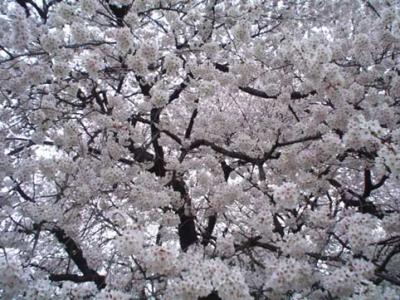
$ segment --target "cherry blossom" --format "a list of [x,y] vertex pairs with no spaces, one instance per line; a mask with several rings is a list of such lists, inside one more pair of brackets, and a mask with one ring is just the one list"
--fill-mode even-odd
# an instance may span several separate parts
[[0,298],[13,299],[400,299],[400,128],[400,3],[395,0],[356,1],[352,0],[313,1],[177,0],[72,0],[63,1],[3,0],[0,6]]

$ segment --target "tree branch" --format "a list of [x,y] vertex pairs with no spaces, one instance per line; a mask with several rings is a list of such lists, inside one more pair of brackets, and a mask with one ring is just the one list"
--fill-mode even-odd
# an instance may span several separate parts
[[50,231],[56,238],[60,243],[64,245],[64,248],[67,253],[69,257],[83,274],[83,276],[71,275],[70,274],[58,275],[54,274],[50,275],[50,279],[52,278],[58,281],[63,280],[62,278],[66,278],[64,280],[72,280],[70,281],[79,280],[85,280],[79,282],[90,281],[94,281],[99,290],[106,286],[105,280],[105,276],[100,275],[94,270],[90,268],[84,256],[82,251],[76,242],[65,233],[65,231],[57,227],[53,227]]

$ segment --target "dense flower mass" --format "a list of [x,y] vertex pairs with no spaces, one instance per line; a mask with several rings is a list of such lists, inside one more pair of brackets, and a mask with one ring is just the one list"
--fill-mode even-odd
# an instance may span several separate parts
[[398,0],[332,0],[328,1],[232,0],[2,0],[0,8],[0,299],[197,299],[201,300],[234,299],[400,299],[400,4]]

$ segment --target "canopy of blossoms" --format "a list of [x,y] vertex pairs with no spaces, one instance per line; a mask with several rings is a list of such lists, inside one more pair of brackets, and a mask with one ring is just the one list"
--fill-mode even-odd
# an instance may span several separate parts
[[1,0],[0,8],[0,299],[308,299],[400,299],[400,4],[398,0],[332,0],[326,1],[226,0]]

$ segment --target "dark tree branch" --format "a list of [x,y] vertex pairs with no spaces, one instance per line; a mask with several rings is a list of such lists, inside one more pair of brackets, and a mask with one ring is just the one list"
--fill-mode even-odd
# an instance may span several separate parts
[[15,180],[16,179],[11,178],[16,185],[15,186],[13,189],[25,200],[31,202],[35,203],[35,200],[23,191],[20,185],[22,185]]
[[367,0],[363,0],[363,1],[369,9],[370,8],[380,19],[381,16],[374,6],[370,3],[371,2]]
[[284,228],[280,222],[278,218],[278,214],[274,214],[273,217],[273,221],[274,227],[273,232],[275,232],[279,233],[282,238],[284,235]]
[[190,119],[189,124],[186,130],[185,135],[185,139],[190,139],[191,133],[193,129],[195,119],[198,113],[198,109],[196,107],[193,111],[192,115]]
[[161,176],[162,178],[166,174],[164,158],[164,151],[158,140],[160,135],[160,132],[156,124],[158,124],[160,120],[160,114],[162,109],[160,108],[153,108],[151,111],[151,120],[152,124],[150,125],[151,129],[152,139],[152,143],[155,154],[154,161],[154,165],[152,169],[157,176]]
[[[332,178],[327,181],[333,186],[341,191],[342,198],[341,199],[346,206],[347,207],[358,207],[360,212],[362,213],[369,214],[373,215],[380,219],[382,219],[384,215],[382,211],[371,201],[367,201],[367,197],[364,197],[364,195],[360,195],[349,189],[344,188],[341,183],[336,180]],[[346,191],[356,197],[356,199],[349,199],[344,195]],[[365,193],[369,194],[370,192]],[[367,185],[368,187],[368,182]]]
[[214,214],[208,217],[207,226],[204,233],[203,234],[203,239],[201,244],[204,246],[207,246],[212,236],[213,231],[215,227],[217,218],[217,214]]
[[291,105],[288,105],[288,108],[291,113],[292,113],[295,118],[297,122],[300,122],[300,120],[296,113]]
[[266,99],[277,99],[277,95],[269,95],[263,91],[261,91],[257,89],[250,87],[239,87],[240,90],[244,92],[253,96],[254,96]]
[[[250,87],[246,87],[240,86],[239,89],[244,92],[250,95],[266,99],[277,99],[279,95],[269,95],[263,91]],[[303,94],[299,92],[292,92],[291,95],[291,100],[296,100],[304,98],[306,98],[311,95],[314,95],[318,92],[314,91],[305,94]],[[214,65],[216,69],[222,72],[227,73],[231,70],[229,70],[229,65],[227,64],[223,64],[215,63]]]
[[63,0],[53,0],[47,3],[43,0],[43,6],[41,9],[38,5],[35,0],[16,0],[16,1],[25,11],[27,17],[30,17],[30,11],[28,6],[26,5],[29,4],[36,11],[44,23],[46,23],[48,18],[48,14],[50,7],[57,3],[61,2]]
[[304,137],[288,141],[282,142],[276,142],[269,152],[265,153],[262,158],[252,157],[242,152],[228,150],[211,142],[204,139],[201,139],[193,141],[188,148],[183,151],[180,158],[181,162],[190,150],[196,149],[202,146],[207,146],[219,153],[227,156],[233,158],[239,159],[246,162],[258,165],[265,162],[266,160],[275,158],[279,157],[272,156],[273,152],[278,148],[288,146],[299,143],[310,141],[318,140],[323,136],[320,134],[315,134],[317,135]]
[[259,247],[268,250],[272,252],[281,252],[280,248],[274,245],[267,243],[258,241],[263,238],[260,236],[255,236],[257,237],[250,238],[245,242],[241,244],[235,244],[235,250],[238,251],[242,251],[248,248]]
[[389,275],[384,273],[376,272],[375,271],[375,275],[395,285],[400,286],[400,279]]
[[180,193],[181,197],[184,201],[183,206],[176,210],[176,214],[180,217],[180,223],[178,226],[178,231],[180,242],[181,250],[186,251],[191,244],[197,243],[198,239],[198,235],[196,229],[195,222],[195,218],[192,214],[190,210],[191,204],[191,200],[190,196],[187,191],[185,184],[182,178],[180,178],[174,173],[171,181],[169,184],[173,189],[175,191]]
[[202,300],[221,300],[221,299],[218,295],[218,293],[214,291],[215,292],[213,292],[208,295],[204,297],[200,297],[197,299]]
[[71,281],[76,283],[91,282],[95,282],[96,278],[97,279],[95,276],[89,275],[85,275],[67,274],[50,274],[49,279],[50,280],[55,282],[66,281]]
[[110,1],[108,0],[105,1],[108,3],[110,4],[108,5],[111,11],[115,17],[116,18],[116,22],[118,26],[123,27],[124,25],[123,20],[126,15],[127,15],[130,9],[130,6],[126,5],[122,5],[122,6],[111,4],[109,3]]
[[230,166],[224,161],[223,162],[222,160],[221,165],[224,175],[224,180],[227,181],[228,181],[229,177],[231,172],[235,169]]
[[59,281],[63,278],[69,278],[67,280],[75,279],[76,280],[85,280],[79,282],[89,281],[93,281],[100,290],[106,286],[105,280],[105,276],[100,275],[94,270],[90,268],[84,256],[82,251],[76,242],[65,233],[65,231],[57,227],[53,227],[50,231],[56,238],[60,243],[64,245],[64,248],[67,253],[69,257],[75,264],[81,272],[82,272],[83,276],[71,275],[70,274],[58,275],[54,274],[50,275],[50,279],[53,278]]
[[318,134],[311,136],[302,137],[297,139],[292,140],[283,142],[277,142],[276,145],[277,148],[291,145],[304,142],[317,140],[321,139],[322,135],[318,133]]
[[42,20],[46,20],[47,18],[47,13],[37,5],[34,1],[30,0],[16,0],[17,3],[24,8],[25,11],[28,18],[30,16],[29,7],[28,9],[27,4],[31,5],[36,11],[39,15]]
[[199,139],[191,143],[191,144],[187,150],[189,151],[198,148],[202,146],[207,146],[211,148],[215,151],[217,152],[225,155],[232,158],[236,158],[248,162],[256,164],[259,160],[259,159],[251,157],[246,154],[241,152],[231,151],[223,148],[213,143],[203,139]]
[[180,95],[187,86],[188,82],[189,82],[189,78],[188,78],[184,81],[177,87],[175,89],[171,94],[169,97],[168,102],[169,103],[170,103],[179,98]]
[[[175,134],[167,130],[163,129],[159,129],[160,132],[165,134],[176,142],[181,145],[182,143],[181,139]],[[152,123],[153,122],[149,120],[141,117],[139,116],[131,116],[130,119],[133,122],[137,122],[135,121],[142,123],[151,125]]]

